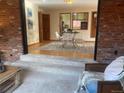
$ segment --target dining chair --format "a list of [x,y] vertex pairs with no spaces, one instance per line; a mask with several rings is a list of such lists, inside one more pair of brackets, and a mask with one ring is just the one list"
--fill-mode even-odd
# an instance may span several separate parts
[[60,32],[55,32],[56,36],[56,38],[59,42],[62,38],[62,36],[58,33]]
[[59,33],[59,32],[56,31],[55,33],[57,41],[56,44],[57,45],[60,43],[63,38]]

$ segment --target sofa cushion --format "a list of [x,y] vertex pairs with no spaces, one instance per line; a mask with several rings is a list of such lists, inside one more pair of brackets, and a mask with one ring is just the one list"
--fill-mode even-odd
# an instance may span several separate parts
[[107,66],[104,72],[104,79],[107,80],[118,80],[122,77],[124,76],[123,72],[122,74],[119,74],[123,71],[124,67],[123,69],[124,63],[124,56],[122,56],[116,59],[110,64]]
[[104,80],[104,74],[100,72],[94,72],[88,71],[84,71],[81,82],[82,82],[82,84],[85,88],[88,93],[97,93],[97,82],[100,81]]
[[97,89],[98,83],[97,85],[98,81],[96,80],[92,80],[94,79],[90,80],[89,80],[86,85],[87,89],[88,92],[86,93],[97,93]]

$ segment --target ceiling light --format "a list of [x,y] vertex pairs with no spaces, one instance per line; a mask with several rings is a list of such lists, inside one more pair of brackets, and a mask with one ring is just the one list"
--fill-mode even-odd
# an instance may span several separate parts
[[44,2],[46,2],[46,0],[41,0]]
[[72,4],[73,2],[73,0],[64,0],[64,2],[68,4]]
[[78,15],[76,14],[78,13],[73,13],[74,16]]

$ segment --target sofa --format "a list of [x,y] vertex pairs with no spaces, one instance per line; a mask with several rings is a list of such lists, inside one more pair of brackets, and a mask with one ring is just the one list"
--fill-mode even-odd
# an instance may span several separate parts
[[124,75],[123,71],[124,73],[124,56],[122,56],[117,58],[109,64],[105,63],[89,63],[85,64],[85,71],[84,71],[79,79],[79,82],[78,87],[75,92],[76,93],[85,93],[83,92],[85,91],[81,92],[82,89],[85,90],[86,93],[124,93],[123,88],[124,81],[123,79]]

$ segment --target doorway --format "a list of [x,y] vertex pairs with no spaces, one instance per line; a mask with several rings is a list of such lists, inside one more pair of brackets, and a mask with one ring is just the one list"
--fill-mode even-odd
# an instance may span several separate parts
[[92,12],[91,27],[91,37],[96,37],[96,33],[97,23],[97,12]]
[[50,15],[48,14],[44,14],[42,15],[43,25],[43,40],[50,40]]
[[39,40],[41,44],[43,41],[47,41],[50,40],[50,15],[48,14],[44,14],[41,12],[38,13],[39,21]]
[[[38,21],[39,21],[40,24],[38,24],[39,26],[39,31],[40,29],[39,34],[39,42],[43,42],[45,40],[51,40],[51,35],[50,37],[51,31],[50,33],[51,28],[50,24],[51,26],[51,22],[49,21],[51,21],[50,16],[51,18],[53,18],[53,14],[52,17],[51,16],[51,15],[48,14],[43,12],[44,13],[37,14],[40,16]],[[82,12],[80,12],[80,11],[75,13],[75,10],[74,12],[72,11],[71,10],[71,15],[77,16],[75,17],[70,16],[72,17],[71,21],[72,20],[70,24],[71,24],[71,27],[74,26],[78,27],[82,29],[82,27],[82,25],[86,28],[83,28],[83,29],[87,29],[87,21],[86,23],[84,19],[82,19],[81,15],[82,17]],[[58,27],[60,30],[59,26],[60,28],[60,24],[56,25],[56,29],[57,27],[58,25]],[[79,25],[74,25],[78,23],[81,23],[80,27]],[[84,33],[87,31],[82,31],[81,34],[83,32]],[[76,52],[75,56],[77,54]],[[28,38],[27,35],[26,37]],[[28,41],[27,44],[28,46]],[[68,13],[67,11],[66,13]],[[81,21],[83,20],[83,22]],[[79,28],[78,30],[80,30]],[[56,31],[58,30],[54,30]]]

